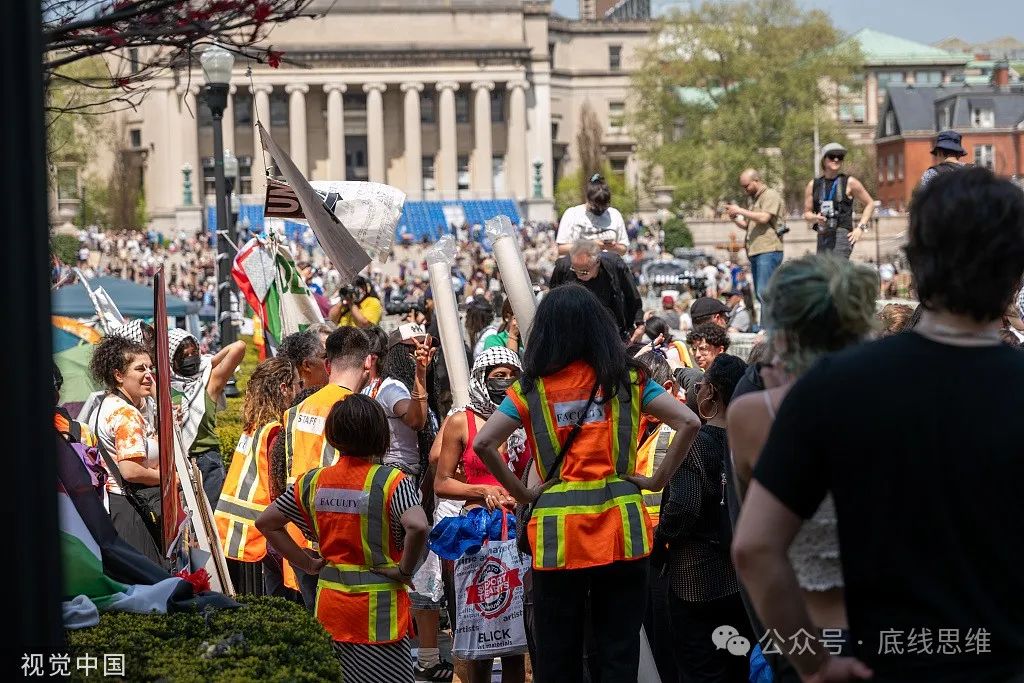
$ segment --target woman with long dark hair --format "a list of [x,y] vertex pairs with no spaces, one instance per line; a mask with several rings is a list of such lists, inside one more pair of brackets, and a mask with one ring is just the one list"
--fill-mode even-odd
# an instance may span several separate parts
[[[539,305],[526,348],[523,375],[508,391],[505,400],[478,433],[472,447],[503,487],[519,502],[534,504],[525,531],[532,557],[536,647],[535,680],[540,683],[582,680],[584,624],[590,618],[599,661],[593,665],[603,682],[635,679],[639,662],[639,636],[647,593],[648,561],[652,543],[651,523],[640,491],[663,489],[696,435],[700,423],[693,413],[647,376],[640,364],[627,356],[611,315],[591,292],[573,283],[550,291]],[[652,477],[635,476],[640,414],[650,414],[676,430],[678,434]],[[506,466],[497,448],[522,426],[535,456],[528,488]]]

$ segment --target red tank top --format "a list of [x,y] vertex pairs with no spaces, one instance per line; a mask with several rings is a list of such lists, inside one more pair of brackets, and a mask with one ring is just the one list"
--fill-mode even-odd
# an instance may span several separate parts
[[[467,484],[501,486],[500,482],[494,477],[475,452],[472,447],[477,431],[476,422],[477,415],[472,410],[467,408],[466,413],[468,433],[467,445],[462,455],[462,462]],[[526,443],[526,449],[513,466],[513,470],[517,477],[521,477],[529,458],[529,445]],[[506,465],[508,464],[508,456],[506,448],[502,447],[499,451]]]

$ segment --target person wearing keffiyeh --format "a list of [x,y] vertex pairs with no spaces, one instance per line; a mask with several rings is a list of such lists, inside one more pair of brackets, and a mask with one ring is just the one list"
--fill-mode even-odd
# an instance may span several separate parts
[[[437,497],[465,501],[463,509],[505,510],[509,527],[515,528],[515,518],[511,511],[515,502],[474,452],[472,444],[478,430],[504,399],[507,390],[520,377],[522,370],[518,354],[503,345],[485,349],[474,361],[469,382],[470,402],[464,410],[451,413],[442,425],[439,437],[441,444],[434,482]],[[476,522],[474,515],[437,520],[431,536],[431,549],[437,541],[447,548],[480,547],[486,529]],[[531,458],[524,430],[520,428],[513,433],[499,451],[511,471],[522,479]],[[502,681],[523,681],[525,677],[525,662],[523,654],[502,657]],[[489,680],[493,658],[470,661],[473,681]]]

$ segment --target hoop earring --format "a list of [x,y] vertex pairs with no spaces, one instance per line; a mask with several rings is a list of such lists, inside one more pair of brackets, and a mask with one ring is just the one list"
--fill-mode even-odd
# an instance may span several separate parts
[[[719,411],[717,404],[715,406],[715,411],[711,416],[705,415],[700,403],[699,401],[697,407],[699,416],[706,421],[708,421],[715,418]],[[711,399],[705,399],[706,401]]]

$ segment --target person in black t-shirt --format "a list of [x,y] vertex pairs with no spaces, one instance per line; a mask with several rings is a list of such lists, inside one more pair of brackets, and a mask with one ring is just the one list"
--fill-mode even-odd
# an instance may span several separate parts
[[[779,408],[769,439],[756,465],[733,546],[738,571],[765,625],[786,637],[813,629],[786,551],[803,522],[830,492],[835,502],[851,639],[856,658],[832,657],[822,643],[788,654],[805,681],[875,680],[907,682],[1024,680],[1024,550],[1024,501],[1018,491],[1024,476],[1024,447],[1014,426],[1024,413],[1024,355],[999,343],[1000,318],[1024,274],[1024,194],[1013,184],[980,167],[938,177],[920,191],[911,217],[907,253],[924,311],[912,333],[902,333],[825,358],[799,379]],[[901,410],[866,414],[862,407],[872,405],[882,382]],[[950,387],[963,388],[973,398],[968,415],[956,410],[950,402]]]

